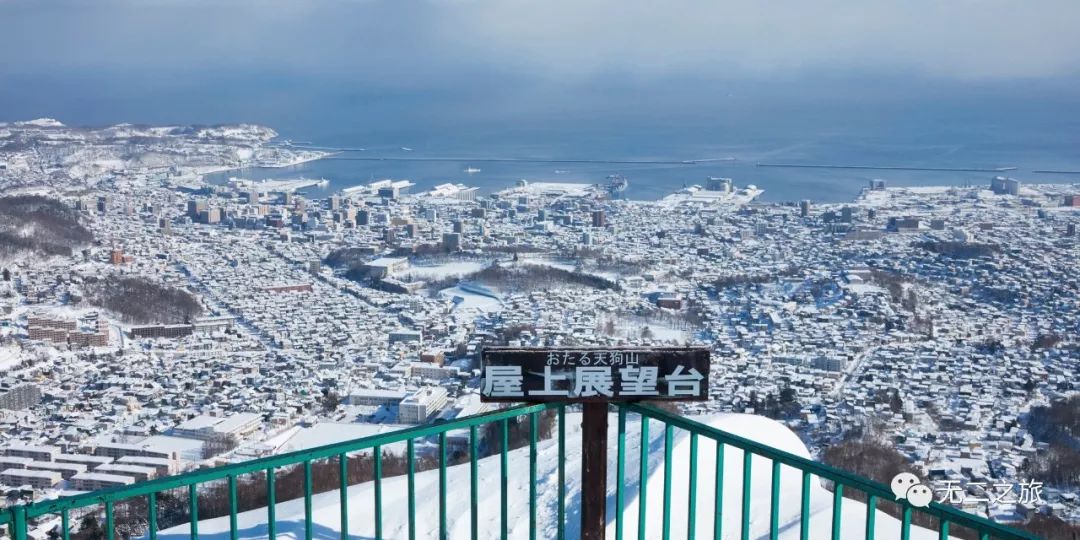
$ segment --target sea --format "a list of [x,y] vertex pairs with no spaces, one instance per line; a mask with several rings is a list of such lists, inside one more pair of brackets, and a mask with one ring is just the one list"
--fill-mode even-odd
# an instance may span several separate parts
[[[281,139],[322,147],[353,149],[330,158],[284,168],[232,170],[210,176],[214,183],[233,177],[253,179],[302,177],[328,179],[328,187],[305,189],[314,198],[379,179],[412,180],[420,191],[442,183],[463,183],[489,193],[513,186],[517,181],[599,183],[616,174],[629,181],[625,198],[651,201],[711,177],[731,177],[736,186],[754,185],[764,190],[763,201],[840,203],[853,200],[872,179],[884,179],[887,186],[986,185],[999,173],[1030,183],[1080,183],[1080,117],[1080,96],[1069,87],[1038,90],[1028,86],[920,88],[910,92],[900,83],[863,89],[859,82],[837,81],[810,89],[795,83],[726,84],[721,82],[667,81],[642,86],[624,82],[550,92],[526,92],[527,83],[507,84],[495,79],[466,80],[446,88],[364,90],[363,83],[242,75],[147,83],[142,77],[81,77],[75,86],[66,78],[9,77],[11,85],[0,85],[0,121],[52,117],[71,125],[105,125],[123,122],[159,125],[251,122],[277,129]],[[1016,168],[1005,172],[761,167],[761,163],[966,169]]]

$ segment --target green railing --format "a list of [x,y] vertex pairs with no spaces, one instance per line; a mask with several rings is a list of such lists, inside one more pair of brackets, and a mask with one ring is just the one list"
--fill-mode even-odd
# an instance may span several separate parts
[[[769,519],[768,538],[777,539],[781,533],[780,513],[781,467],[789,467],[801,473],[801,492],[799,497],[798,528],[800,540],[829,537],[834,540],[860,537],[870,539],[877,537],[878,500],[892,501],[894,497],[889,487],[850,473],[645,405],[627,404],[618,409],[617,469],[616,478],[625,479],[628,412],[641,416],[637,527],[639,540],[648,539],[646,523],[659,515],[662,521],[662,539],[667,540],[671,537],[672,510],[671,506],[672,456],[675,429],[689,433],[688,489],[686,515],[688,538],[699,537],[697,503],[699,477],[699,439],[709,439],[715,443],[713,490],[714,508],[703,509],[701,515],[711,519],[713,538],[751,538],[751,522],[753,456],[762,458],[770,463]],[[896,501],[901,513],[899,537],[904,540],[911,538],[913,515],[922,514],[932,518],[940,539],[950,538],[950,526],[963,527],[981,539],[1038,539],[1038,537],[944,505],[933,503],[923,508],[916,508],[904,501]],[[646,505],[650,424],[654,421],[662,422],[664,431],[663,490],[662,511],[658,514]],[[831,524],[826,530],[811,530],[810,495],[815,476],[832,484]],[[725,452],[728,447],[742,452],[742,465],[740,499],[736,504],[724,504],[723,496],[727,479],[724,474]],[[865,496],[866,516],[863,531],[843,530],[841,511],[845,493],[862,492]],[[725,512],[739,511],[739,527],[734,531],[723,530]],[[616,484],[616,508],[624,508],[625,491],[624,480]],[[616,538],[622,540],[626,517],[622,511],[616,513]]]
[[[277,537],[276,505],[284,500],[280,472],[303,480],[293,499],[303,498],[305,540],[312,540],[316,535],[311,498],[321,491],[339,490],[341,540],[349,540],[349,506],[369,505],[376,538],[383,539],[383,480],[392,475],[406,475],[408,539],[428,534],[418,530],[415,476],[420,471],[417,441],[433,444],[435,455],[427,461],[428,468],[438,468],[438,492],[423,497],[438,497],[438,537],[450,538],[447,510],[447,467],[459,463],[469,465],[470,538],[494,536],[490,530],[482,530],[478,516],[480,457],[499,455],[499,538],[508,538],[511,523],[524,522],[526,516],[509,516],[509,463],[511,420],[520,428],[528,418],[528,429],[515,444],[528,449],[529,462],[529,539],[538,538],[537,469],[541,416],[552,416],[557,457],[556,536],[561,540],[567,536],[566,481],[566,405],[548,404],[514,407],[444,423],[417,427],[345,442],[150,480],[131,485],[1,509],[0,522],[14,540],[26,540],[33,524],[59,516],[59,540],[70,540],[77,518],[90,514],[103,521],[99,536],[108,540],[133,534],[156,540],[165,494],[182,494],[185,521],[192,539],[199,537],[200,510],[208,506],[199,493],[217,485],[228,504],[219,517],[228,516],[230,540],[241,537],[237,515],[242,511],[238,489],[240,477],[259,477],[258,488],[266,490],[258,508],[265,512],[266,537]],[[892,499],[889,487],[645,405],[618,404],[617,459],[615,494],[615,537],[622,540],[627,516],[624,508],[629,496],[636,496],[639,510],[637,517],[638,539],[646,539],[647,523],[660,518],[664,540],[671,537],[674,434],[678,429],[689,433],[689,498],[685,513],[687,537],[694,538],[700,524],[711,522],[713,537],[750,538],[752,457],[757,456],[771,461],[770,538],[779,537],[780,467],[789,467],[801,472],[800,538],[852,538],[850,531],[841,532],[840,511],[844,494],[854,490],[866,493],[868,509],[864,532],[866,538],[875,538],[876,501]],[[901,539],[910,537],[914,512],[934,517],[942,538],[948,538],[950,524],[975,531],[979,538],[1024,539],[1037,538],[947,506],[932,504],[926,508],[914,508],[903,502]],[[659,509],[648,506],[650,423],[663,423],[663,495]],[[814,477],[833,482],[832,527],[828,534],[810,530],[810,489]],[[350,500],[347,487],[356,483],[350,476],[350,456],[369,451],[373,497],[369,500]],[[627,421],[630,414],[640,417],[641,442],[636,494],[627,493]],[[724,451],[729,447],[743,452],[741,500],[724,503]],[[135,500],[146,501],[138,532],[117,533],[117,506]],[[716,478],[698,479],[700,439],[715,442]],[[383,449],[405,442],[405,470],[384,473]],[[697,508],[697,493],[708,481],[715,491],[713,508]],[[448,434],[468,431],[467,450],[449,451]],[[722,530],[724,514],[738,510],[742,527],[735,531]],[[336,465],[335,485],[327,486],[322,475],[326,465]],[[316,488],[314,463],[318,463],[321,483]],[[484,441],[484,435],[495,434],[497,441]],[[485,426],[494,426],[495,430],[481,433]]]

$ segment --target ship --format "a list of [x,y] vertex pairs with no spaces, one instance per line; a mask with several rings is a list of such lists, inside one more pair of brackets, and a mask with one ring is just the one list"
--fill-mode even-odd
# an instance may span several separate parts
[[609,195],[613,199],[617,199],[622,197],[622,193],[625,191],[629,184],[626,178],[620,175],[616,174],[614,175],[608,175],[607,180],[606,189]]
[[468,174],[473,174],[481,172],[481,169],[472,167],[468,167],[463,171]]

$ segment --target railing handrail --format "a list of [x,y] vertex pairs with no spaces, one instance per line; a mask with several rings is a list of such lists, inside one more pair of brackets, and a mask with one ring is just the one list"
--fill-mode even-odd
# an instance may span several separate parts
[[[192,471],[178,475],[162,477],[125,486],[121,486],[22,505],[26,510],[28,518],[98,504],[102,504],[207,482],[226,480],[230,477],[300,464],[304,462],[339,456],[344,453],[355,452],[439,434],[530,414],[560,408],[559,403],[548,403],[518,406],[489,412],[441,423],[413,427],[323,446]],[[0,525],[11,520],[12,513],[16,506],[0,510]]]
[[[169,490],[194,486],[208,482],[229,481],[232,486],[239,475],[271,471],[278,468],[307,464],[314,461],[437,435],[444,441],[446,433],[469,428],[475,437],[475,427],[551,410],[562,410],[565,405],[560,402],[517,406],[458,419],[444,423],[419,426],[287,453],[213,467],[112,488],[0,509],[0,525],[25,529],[28,519],[48,514],[59,514],[75,509],[111,503],[135,497],[146,496]],[[843,470],[792,454],[728,432],[641,403],[620,403],[620,420],[628,411],[663,423],[770,460],[776,464],[789,466],[804,473],[804,483],[812,474],[884,500],[893,500],[891,489],[884,485]],[[934,516],[949,523],[970,528],[1001,539],[1040,540],[1037,536],[1002,525],[985,518],[934,502],[925,508],[915,508],[905,501],[898,501],[907,516],[913,511]],[[562,438],[565,427],[560,420],[559,429]],[[535,432],[532,445],[535,453]],[[560,438],[560,454],[563,444]]]
[[[679,416],[649,405],[634,403],[626,403],[628,410],[716,441],[769,459],[805,472],[840,483],[848,487],[889,500],[894,499],[891,489],[887,486],[840,469],[786,452],[734,434]],[[934,502],[924,508],[916,508],[904,501],[898,503],[917,511],[944,519],[954,524],[990,532],[996,537],[1005,539],[1042,540],[1038,536],[1002,525],[985,518]]]

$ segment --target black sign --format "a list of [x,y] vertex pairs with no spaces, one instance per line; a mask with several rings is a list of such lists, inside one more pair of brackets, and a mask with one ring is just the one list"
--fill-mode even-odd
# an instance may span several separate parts
[[686,401],[704,401],[708,399],[710,356],[709,349],[704,347],[616,348],[540,348],[486,347],[481,352],[482,377],[481,386],[481,402],[550,402],[554,401],[595,402],[653,400]]

